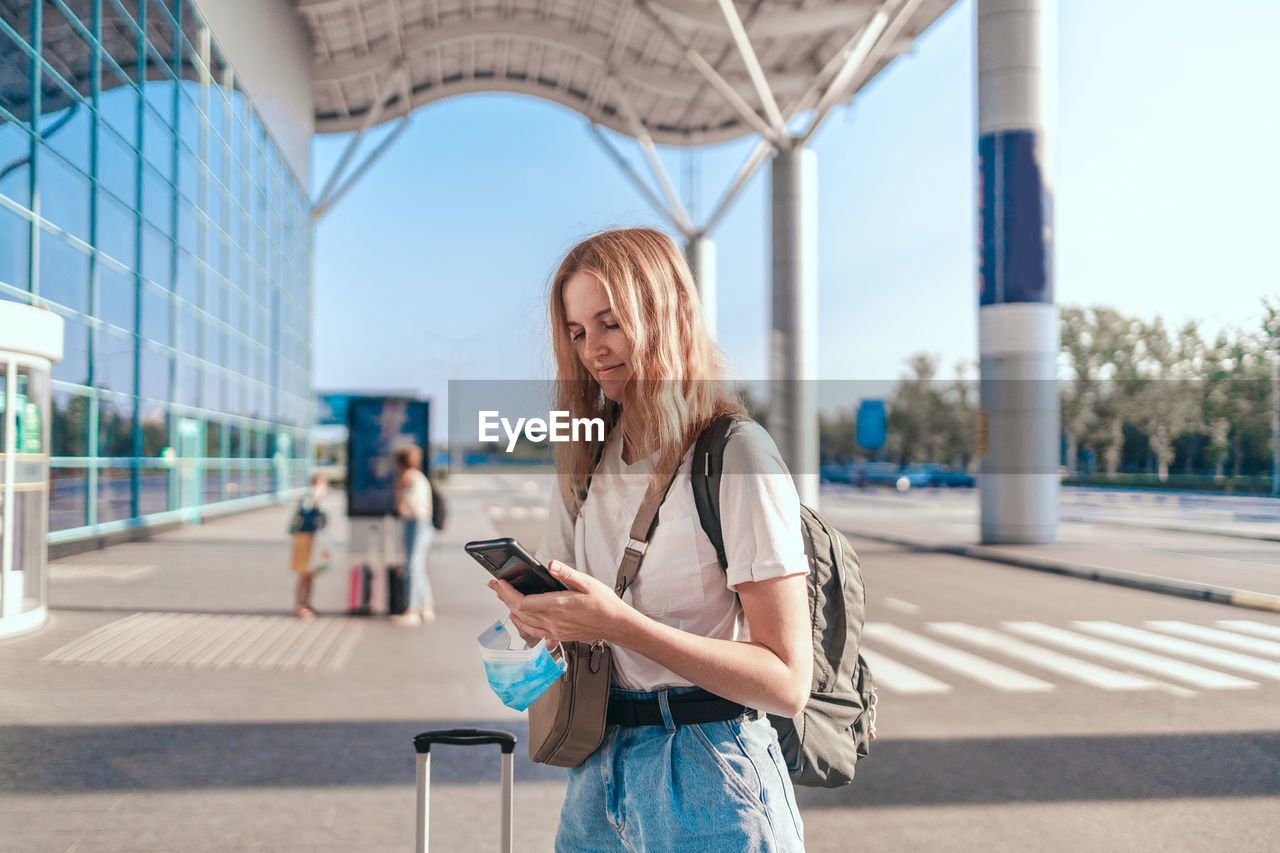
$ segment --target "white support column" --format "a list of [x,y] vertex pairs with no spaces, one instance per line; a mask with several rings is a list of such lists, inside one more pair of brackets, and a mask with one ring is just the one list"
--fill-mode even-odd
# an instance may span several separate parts
[[772,305],[769,429],[794,480],[802,502],[816,507],[818,492],[817,341],[817,154],[806,148],[778,152],[771,165]]
[[716,314],[716,244],[703,234],[697,234],[690,238],[686,245],[686,257],[691,267],[698,290],[708,331],[712,338],[716,338],[717,319]]
[[979,280],[980,411],[978,448],[982,463],[980,486],[981,538],[985,543],[1049,543],[1057,537],[1059,426],[1056,368],[1058,349],[1058,314],[1053,300],[1051,168],[1046,120],[1053,120],[1056,27],[1055,0],[976,0],[981,248]]

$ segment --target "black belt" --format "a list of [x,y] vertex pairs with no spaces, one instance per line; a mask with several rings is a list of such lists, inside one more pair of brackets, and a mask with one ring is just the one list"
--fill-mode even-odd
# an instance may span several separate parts
[[[744,705],[722,698],[702,689],[685,693],[668,694],[668,703],[673,724],[681,725],[716,722],[730,720],[746,714],[752,714],[751,719],[757,719],[760,713]],[[606,719],[607,725],[631,727],[665,725],[658,698],[634,700],[610,696]]]

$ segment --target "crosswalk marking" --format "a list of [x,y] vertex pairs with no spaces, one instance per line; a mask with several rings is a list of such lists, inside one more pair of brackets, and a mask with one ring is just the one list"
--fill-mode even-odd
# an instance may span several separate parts
[[869,623],[864,626],[864,635],[875,643],[884,643],[925,658],[936,664],[1001,690],[1011,692],[1048,692],[1054,690],[1054,685],[1037,678],[932,640],[887,623]]
[[930,623],[929,629],[944,636],[1020,659],[1099,688],[1112,691],[1161,689],[1164,685],[1142,676],[1114,670],[1030,644],[998,632],[961,623]]
[[934,694],[951,692],[952,686],[869,649],[863,648],[861,653],[871,667],[877,687],[904,694]]
[[1245,636],[1230,632],[1184,622],[1168,620],[1150,620],[1144,624],[1157,630],[1178,635],[1193,640],[1200,640],[1217,645],[1233,648],[1247,652],[1275,657],[1280,657],[1280,642]]
[[1280,626],[1273,626],[1251,620],[1217,620],[1216,624],[1234,631],[1265,638],[1280,640]]
[[1130,647],[1086,636],[1067,630],[1034,622],[1010,622],[1001,623],[1004,628],[1025,637],[1123,664],[1130,668],[1156,673],[1170,679],[1204,689],[1244,689],[1257,687],[1256,682]]
[[1143,630],[1105,621],[1074,621],[1073,625],[1089,632],[1185,657],[1213,663],[1264,677],[1280,680],[1280,664],[1244,654],[1214,648],[1202,644],[1170,637]]

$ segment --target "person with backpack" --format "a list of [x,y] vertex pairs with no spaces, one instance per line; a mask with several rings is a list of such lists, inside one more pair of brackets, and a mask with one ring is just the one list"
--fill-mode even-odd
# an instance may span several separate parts
[[397,514],[402,521],[408,581],[408,606],[404,613],[391,617],[398,625],[415,626],[433,622],[435,618],[432,592],[426,569],[426,559],[431,537],[433,511],[431,483],[421,469],[422,449],[412,444],[396,448],[393,458],[396,470],[395,491],[395,503]]
[[[718,508],[727,568],[700,523],[691,474],[694,442],[722,416],[746,414],[722,380],[722,356],[707,332],[691,271],[672,240],[651,228],[606,231],[581,242],[566,255],[552,282],[549,304],[558,383],[556,409],[607,423],[605,439],[556,444],[558,483],[537,557],[569,591],[522,596],[502,580],[490,583],[526,642],[605,641],[613,653],[614,676],[602,745],[571,773],[556,840],[556,850],[803,851],[803,825],[777,735],[766,714],[792,719],[803,711],[810,696],[814,654],[799,496],[770,436],[756,424],[742,420],[724,448]],[[642,502],[669,484],[647,543],[636,544],[630,529]],[[633,581],[613,586],[627,549],[645,554]]]
[[328,479],[318,471],[312,475],[309,488],[296,509],[289,528],[292,538],[290,566],[296,577],[294,615],[302,619],[314,619],[317,615],[311,602],[315,574],[312,557],[317,537],[327,524],[327,517],[321,505],[328,490]]

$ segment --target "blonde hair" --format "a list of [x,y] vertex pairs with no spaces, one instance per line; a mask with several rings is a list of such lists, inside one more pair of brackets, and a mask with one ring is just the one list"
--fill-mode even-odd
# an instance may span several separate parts
[[[659,454],[654,469],[655,482],[674,469],[697,436],[718,415],[744,411],[723,383],[725,359],[707,331],[693,275],[684,257],[669,237],[652,228],[629,228],[603,231],[577,244],[565,256],[552,281],[549,298],[553,350],[557,368],[556,409],[570,412],[571,417],[603,418],[606,424],[605,440],[557,443],[555,455],[561,485],[572,508],[579,509],[588,481],[603,448],[616,428],[628,446]],[[603,286],[620,329],[631,346],[630,373],[623,390],[625,407],[606,398],[599,384],[583,364],[568,333],[563,293],[568,280],[581,271],[592,274]]]

